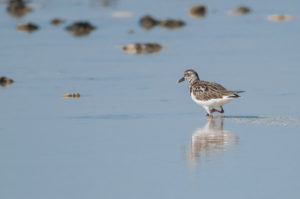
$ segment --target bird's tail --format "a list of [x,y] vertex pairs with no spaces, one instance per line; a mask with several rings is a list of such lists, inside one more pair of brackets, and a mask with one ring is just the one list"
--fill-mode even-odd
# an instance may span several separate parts
[[232,98],[236,98],[241,97],[236,93],[242,93],[246,91],[228,91],[228,97]]

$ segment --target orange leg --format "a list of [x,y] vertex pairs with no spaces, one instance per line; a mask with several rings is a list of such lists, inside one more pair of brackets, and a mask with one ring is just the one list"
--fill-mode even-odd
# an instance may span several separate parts
[[224,110],[222,106],[220,108],[222,109],[220,111],[216,109],[213,108],[211,111],[212,112],[224,113]]

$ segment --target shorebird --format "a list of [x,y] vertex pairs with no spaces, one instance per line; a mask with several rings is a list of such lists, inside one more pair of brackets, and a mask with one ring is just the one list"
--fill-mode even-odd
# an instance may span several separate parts
[[[237,94],[245,91],[234,91],[228,90],[218,83],[205,81],[200,80],[198,75],[196,71],[189,69],[184,72],[184,77],[178,80],[178,83],[182,82],[186,80],[188,81],[190,95],[193,101],[202,106],[206,111],[208,116],[211,118],[213,117],[212,113],[216,112],[220,113],[224,113],[224,110],[222,106],[227,103],[236,98],[241,97]],[[220,106],[220,110],[215,109]]]

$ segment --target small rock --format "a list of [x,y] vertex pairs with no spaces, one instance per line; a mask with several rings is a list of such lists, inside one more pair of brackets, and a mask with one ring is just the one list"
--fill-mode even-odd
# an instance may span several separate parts
[[96,29],[96,27],[92,25],[88,22],[82,21],[78,21],[80,22],[75,22],[72,24],[66,27],[66,30],[70,32],[75,36],[80,36],[87,35],[92,31]]
[[14,81],[12,79],[5,77],[0,77],[0,86],[3,86],[4,87],[13,83]]
[[19,18],[24,16],[28,13],[32,11],[32,8],[26,5],[26,3],[22,0],[9,0],[8,3],[7,12],[13,17]]
[[74,93],[68,94],[66,93],[61,95],[63,96],[61,97],[66,98],[80,98],[80,94],[78,93]]
[[176,29],[180,28],[185,25],[185,22],[181,21],[182,20],[172,19],[164,19],[166,20],[161,20],[159,23],[160,26],[167,29]]
[[55,18],[51,20],[51,24],[56,26],[61,24],[66,22],[65,21],[65,20],[57,18]]
[[205,17],[206,13],[206,7],[203,5],[196,5],[198,6],[193,6],[189,11],[190,15],[194,16],[195,17]]
[[163,47],[159,44],[155,43],[138,43],[134,44],[129,44],[125,46],[123,46],[123,50],[129,53],[142,54],[150,54],[155,53],[161,50],[162,48]]
[[147,15],[141,18],[139,24],[140,22],[140,24],[144,29],[149,30],[153,28],[154,27],[159,24],[159,21],[155,19],[151,16],[149,15]]
[[294,17],[290,15],[280,14],[277,14],[273,15],[269,15],[267,19],[270,21],[277,22],[288,21],[294,19]]
[[39,28],[37,25],[33,24],[30,22],[24,24],[20,24],[17,26],[17,30],[31,33],[32,32],[38,30]]
[[244,6],[241,6],[239,7],[234,10],[229,11],[228,14],[231,15],[245,15],[250,13],[251,11],[252,10],[248,7]]

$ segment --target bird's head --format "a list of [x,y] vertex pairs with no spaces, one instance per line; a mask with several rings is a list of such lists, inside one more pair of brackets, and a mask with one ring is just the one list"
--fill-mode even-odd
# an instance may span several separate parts
[[199,77],[196,71],[191,69],[188,70],[187,69],[184,73],[184,75],[180,80],[179,78],[178,83],[180,83],[186,80],[189,82],[196,80],[200,79],[199,78]]

